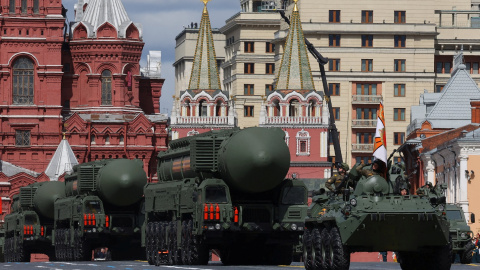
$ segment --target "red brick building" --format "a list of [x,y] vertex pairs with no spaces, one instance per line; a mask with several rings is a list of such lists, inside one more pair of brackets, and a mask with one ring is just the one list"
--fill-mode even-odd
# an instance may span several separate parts
[[[121,0],[79,0],[75,7],[75,20],[69,27],[65,23],[66,12],[60,0],[49,1],[39,0],[0,0],[0,49],[0,138],[0,161],[19,168],[19,174],[0,174],[0,194],[4,203],[4,209],[8,209],[9,201],[22,185],[49,179],[43,174],[64,134],[80,163],[103,158],[137,158],[142,160],[150,180],[155,180],[155,158],[157,153],[166,149],[168,116],[160,114],[159,104],[163,82],[159,73],[141,73],[140,61],[144,45],[141,26],[130,20]],[[30,173],[20,172],[27,169]]]

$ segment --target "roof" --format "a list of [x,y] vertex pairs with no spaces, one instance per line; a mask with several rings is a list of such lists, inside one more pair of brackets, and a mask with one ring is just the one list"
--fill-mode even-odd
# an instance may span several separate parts
[[[96,38],[98,29],[106,23],[110,24],[117,30],[118,38],[126,38],[126,32],[129,26],[133,23],[130,19],[125,9],[121,0],[91,0],[87,1],[83,0],[79,0],[78,4],[76,20],[79,21],[72,28],[73,31],[81,22],[87,29],[89,39],[90,38]],[[83,4],[88,4],[88,5],[82,17],[78,11]],[[142,39],[142,25],[134,23],[135,25],[139,31],[140,35],[140,39]]]
[[290,30],[286,40],[285,50],[282,59],[275,89],[277,90],[315,90],[313,79],[303,32],[297,3],[295,3],[294,9],[291,18]]
[[72,171],[73,166],[79,164],[76,158],[74,153],[66,139],[63,139],[60,143],[46,170],[45,169],[45,174],[49,177],[51,181],[57,181],[59,176],[60,176],[66,172]]
[[221,90],[220,79],[217,64],[214,43],[207,5],[207,1],[205,4],[200,25],[195,54],[192,66],[192,70],[188,89],[193,90]]
[[3,172],[6,176],[10,177],[23,172],[24,173],[37,177],[39,175],[41,175],[39,173],[29,170],[25,168],[20,167],[8,162],[0,160],[0,172]]

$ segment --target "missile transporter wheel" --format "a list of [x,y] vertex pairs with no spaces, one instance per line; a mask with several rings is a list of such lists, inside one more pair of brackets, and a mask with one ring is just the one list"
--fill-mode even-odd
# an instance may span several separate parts
[[312,265],[312,269],[329,269],[327,265],[326,258],[326,248],[328,237],[327,229],[323,227],[317,227],[312,230],[311,234],[312,250],[311,255]]
[[168,264],[168,255],[159,252],[163,252],[167,250],[166,246],[165,235],[166,227],[166,223],[162,222],[156,222],[153,227],[154,236],[153,239],[154,239],[153,244],[154,254],[153,259],[156,266],[164,265]]
[[182,221],[182,241],[181,245],[182,247],[181,254],[183,263],[187,265],[207,265],[209,260],[209,251],[206,247],[202,240],[197,236],[193,234],[193,224],[192,220]]
[[167,231],[168,237],[168,251],[169,249],[168,257],[168,261],[170,265],[178,265],[182,264],[177,244],[177,230],[176,221],[173,221],[168,223],[168,227]]
[[303,236],[303,256],[305,268],[307,270],[313,270],[314,268],[314,258],[312,252],[313,248],[312,243],[312,233],[313,232],[306,228],[305,229]]
[[153,236],[154,236],[152,232],[152,222],[148,222],[146,228],[146,258],[149,265],[154,265],[155,251],[153,247]]
[[473,255],[473,251],[475,247],[475,246],[472,242],[468,242],[467,246],[466,244],[465,246],[465,250],[461,253],[460,254],[460,262],[463,264],[470,264],[472,260]]
[[90,248],[89,244],[85,238],[81,236],[81,234],[80,229],[76,229],[74,235],[73,254],[75,262],[76,261],[90,261],[91,259],[91,253],[89,252]]
[[330,261],[331,269],[336,270],[344,270],[342,269],[348,270],[350,266],[350,254],[347,248],[343,245],[340,233],[337,227],[332,227],[329,232],[329,241],[330,239],[329,247],[331,256],[330,257]]
[[24,244],[21,237],[17,237],[16,253],[18,257],[17,258],[16,262],[30,262],[30,254],[27,249],[28,248],[25,248],[23,244]]

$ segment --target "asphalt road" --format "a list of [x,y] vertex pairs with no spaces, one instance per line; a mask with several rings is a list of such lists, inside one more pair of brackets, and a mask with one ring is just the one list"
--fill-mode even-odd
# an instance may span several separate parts
[[[148,263],[136,261],[122,262],[113,262],[109,261],[107,262],[53,262],[31,263],[0,263],[0,269],[5,270],[13,269],[17,270],[39,270],[43,269],[48,270],[82,270],[86,269],[103,270],[159,270],[163,269],[174,270],[230,270],[244,269],[253,270],[269,270],[304,269],[303,263],[294,263],[289,266],[223,266],[221,263],[213,262],[206,266],[164,266],[156,267],[148,265]],[[388,270],[393,269],[397,270],[401,269],[398,263],[391,263],[372,262],[368,263],[352,263],[350,269],[355,270]],[[472,264],[468,265],[454,264],[451,269],[454,270],[480,270],[480,264]]]

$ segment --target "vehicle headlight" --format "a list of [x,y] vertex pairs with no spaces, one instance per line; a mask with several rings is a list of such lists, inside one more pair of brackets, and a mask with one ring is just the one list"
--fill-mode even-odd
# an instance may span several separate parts
[[296,224],[292,224],[291,227],[292,230],[295,231],[297,230],[297,225]]
[[444,205],[439,205],[438,207],[439,211],[444,211],[445,209]]
[[94,228],[92,230],[94,234],[96,231],[96,229]]
[[353,199],[350,200],[350,204],[353,206],[356,206],[357,204],[357,200],[353,198]]
[[220,230],[221,229],[221,225],[220,224],[216,224],[215,227],[216,230]]
[[466,233],[464,232],[461,233],[461,238],[466,238]]
[[351,212],[352,208],[351,206],[347,205],[344,209],[345,212]]

